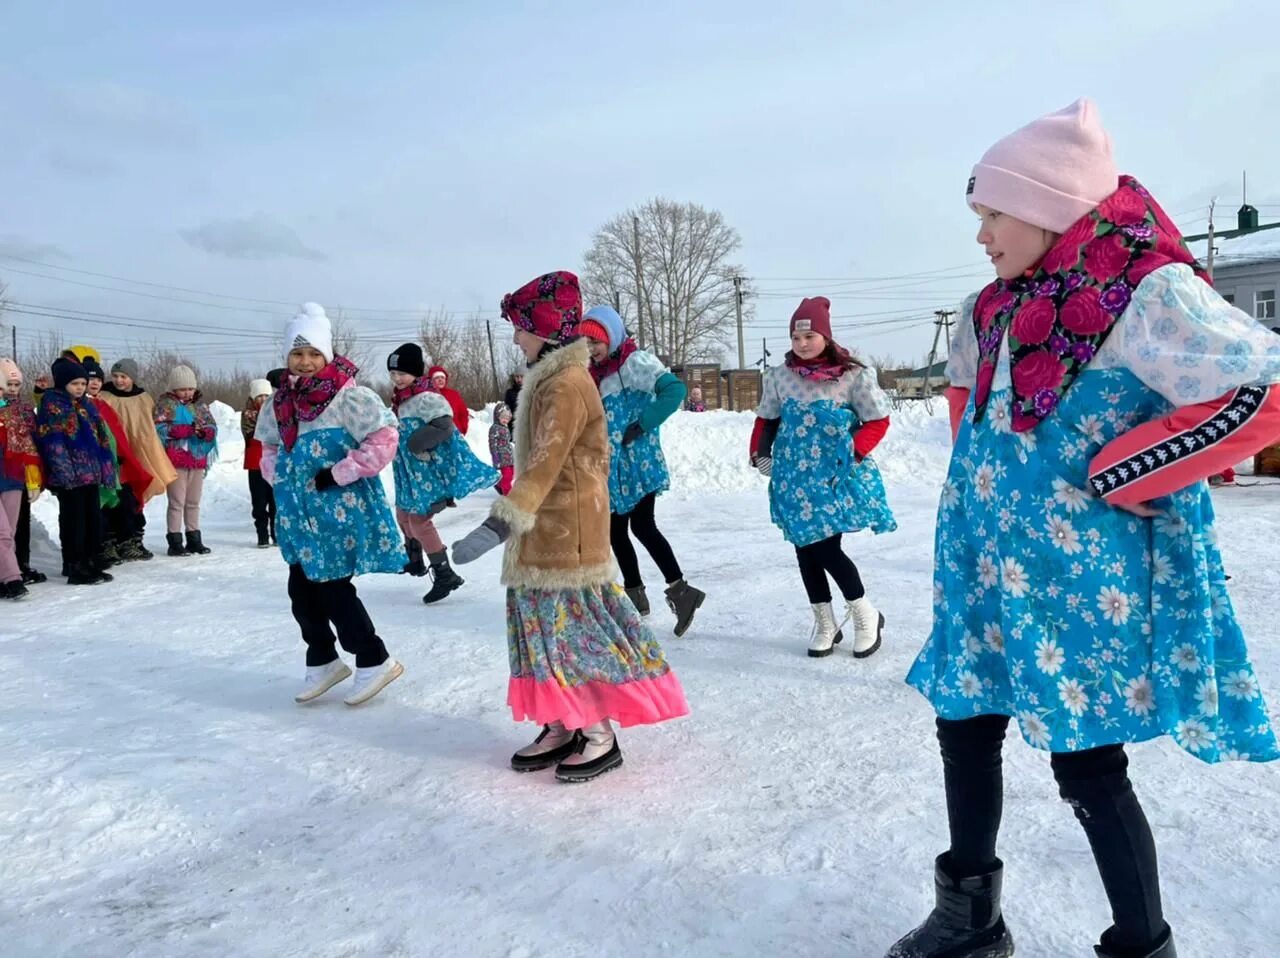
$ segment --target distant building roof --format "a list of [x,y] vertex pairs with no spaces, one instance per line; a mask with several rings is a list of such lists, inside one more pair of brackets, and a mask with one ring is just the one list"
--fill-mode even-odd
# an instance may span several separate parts
[[[1231,266],[1244,265],[1280,260],[1280,228],[1280,224],[1267,224],[1258,230],[1230,238],[1214,238],[1216,250],[1214,260],[1215,270]],[[1200,239],[1188,243],[1194,256],[1203,264],[1207,255],[1207,240]]]

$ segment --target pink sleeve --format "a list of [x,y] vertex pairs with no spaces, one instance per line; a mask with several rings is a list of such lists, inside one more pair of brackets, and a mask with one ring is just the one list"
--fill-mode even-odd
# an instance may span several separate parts
[[944,391],[949,404],[950,419],[953,441],[954,442],[958,434],[970,393],[970,389],[951,386]]
[[376,476],[393,460],[398,448],[399,432],[397,426],[387,426],[376,430],[368,435],[358,447],[350,452],[332,468],[333,477],[340,486],[350,485],[359,479]]
[[263,443],[259,469],[263,478],[272,486],[275,482],[275,469],[278,457],[278,447],[274,445]]
[[1280,386],[1242,386],[1214,400],[1182,407],[1161,418],[1143,424],[1108,443],[1090,462],[1089,485],[1094,493],[1114,505],[1134,505],[1168,495],[1244,461],[1280,437]]

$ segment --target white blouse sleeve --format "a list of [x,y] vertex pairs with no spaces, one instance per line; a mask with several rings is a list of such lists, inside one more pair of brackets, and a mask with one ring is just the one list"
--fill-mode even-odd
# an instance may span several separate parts
[[341,418],[342,426],[359,444],[372,433],[384,427],[399,427],[396,418],[376,393],[366,387],[352,386],[344,390]]
[[657,380],[669,371],[656,356],[645,350],[636,350],[622,365],[618,371],[621,383],[624,387],[632,390],[654,394]]
[[873,367],[867,366],[862,368],[852,370],[850,376],[851,380],[848,396],[850,405],[860,421],[864,423],[886,418],[890,415],[891,409],[890,401],[879,385],[877,372]]
[[1280,383],[1280,337],[1228,302],[1184,264],[1162,267],[1143,278],[1111,338],[1118,338],[1119,362],[1176,407],[1213,400],[1241,386]]
[[254,438],[266,446],[279,446],[281,442],[279,432],[278,423],[272,403],[268,400],[260,410],[254,432]]
[[966,299],[961,309],[959,322],[954,332],[950,343],[946,373],[950,385],[971,390],[975,386],[979,353],[974,322],[974,313],[977,294],[973,294]]
[[781,404],[777,386],[777,367],[771,367],[765,370],[761,392],[761,397],[756,409],[757,417],[765,419],[776,419],[781,417]]

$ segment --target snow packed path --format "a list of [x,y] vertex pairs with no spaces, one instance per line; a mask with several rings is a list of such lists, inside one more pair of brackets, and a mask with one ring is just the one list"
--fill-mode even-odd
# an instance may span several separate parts
[[[238,449],[228,442],[208,486],[204,525],[212,556],[129,564],[105,587],[72,590],[56,578],[0,613],[0,951],[15,958],[122,956],[464,956],[510,958],[765,956],[876,958],[932,904],[932,857],[945,848],[946,824],[930,708],[901,681],[929,626],[933,510],[945,457],[945,422],[913,411],[899,417],[881,456],[901,530],[848,543],[889,623],[883,651],[861,663],[845,652],[820,661],[805,657],[810,618],[792,552],[769,522],[763,484],[741,466],[749,416],[679,416],[664,433],[678,490],[660,500],[659,517],[689,575],[711,595],[687,637],[670,639],[671,615],[656,602],[652,619],[685,686],[693,716],[661,727],[623,730],[624,768],[584,786],[558,785],[549,772],[516,776],[506,762],[537,730],[514,725],[505,707],[506,657],[498,552],[463,570],[468,585],[438,607],[420,604],[426,581],[385,575],[359,579],[361,595],[406,675],[366,708],[348,709],[335,693],[304,709],[292,703],[304,667],[278,552],[254,549]],[[1168,913],[1184,956],[1272,956],[1280,939],[1280,768],[1261,766],[1205,767],[1164,741],[1131,748],[1132,774],[1158,838]],[[1053,785],[1046,756],[1011,738],[1006,749],[1006,914],[1023,956],[1084,956],[1110,919],[1085,839]],[[1221,535],[1237,605],[1274,713],[1279,699],[1280,486],[1222,490]],[[487,491],[451,510],[440,524],[447,541],[468,532],[490,505]],[[149,508],[152,549],[162,543],[163,501]],[[42,543],[38,564],[54,572],[57,557]],[[43,500],[36,516],[46,524],[55,513]]]

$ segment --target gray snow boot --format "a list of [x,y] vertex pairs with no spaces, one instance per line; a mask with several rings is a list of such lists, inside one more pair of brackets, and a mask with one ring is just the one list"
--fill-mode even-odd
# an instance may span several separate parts
[[650,611],[650,606],[644,585],[632,587],[625,587],[624,591],[633,604],[640,616],[644,617],[649,615]]
[[687,584],[686,580],[682,579],[666,587],[667,604],[678,620],[673,631],[676,637],[681,637],[687,632],[695,614],[705,600],[705,593]]

